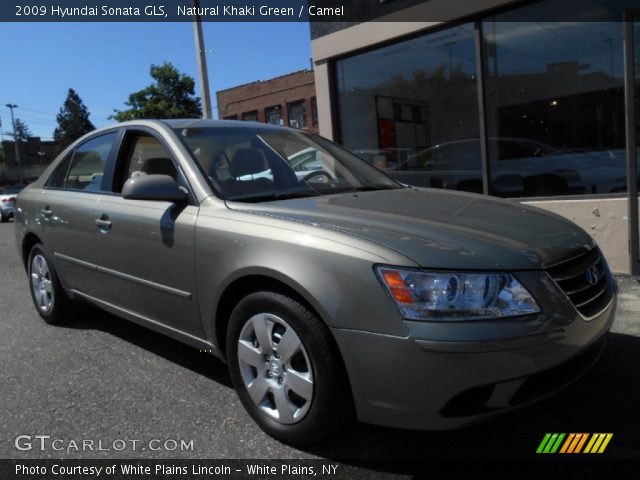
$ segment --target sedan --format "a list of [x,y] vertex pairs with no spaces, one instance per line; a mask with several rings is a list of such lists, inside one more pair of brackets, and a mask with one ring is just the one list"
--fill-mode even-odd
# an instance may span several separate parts
[[0,189],[0,222],[5,222],[14,217],[15,204],[15,200],[17,195],[22,189],[18,187],[7,187],[9,188]]
[[[247,122],[191,120],[138,120],[93,131],[66,148],[39,179],[17,196],[16,239],[36,311],[49,325],[72,321],[79,301],[87,303],[211,353],[225,361],[242,404],[263,431],[284,442],[296,445],[314,443],[335,432],[351,419],[386,426],[435,430],[467,426],[551,394],[582,375],[597,359],[614,318],[617,288],[602,253],[589,235],[568,220],[534,208],[486,196],[404,186],[345,149],[321,137],[299,130]],[[291,162],[310,153],[317,165],[301,179]]]

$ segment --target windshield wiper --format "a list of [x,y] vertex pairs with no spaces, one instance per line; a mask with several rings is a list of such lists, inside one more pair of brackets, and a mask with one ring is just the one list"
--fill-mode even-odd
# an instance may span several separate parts
[[279,192],[276,191],[268,193],[249,196],[243,196],[226,199],[230,201],[247,202],[260,202],[274,200],[280,200],[319,196],[320,194],[314,191]]
[[366,185],[357,187],[353,187],[352,191],[364,192],[369,191],[386,190],[399,189],[403,187],[399,185],[388,185],[380,184],[378,185]]

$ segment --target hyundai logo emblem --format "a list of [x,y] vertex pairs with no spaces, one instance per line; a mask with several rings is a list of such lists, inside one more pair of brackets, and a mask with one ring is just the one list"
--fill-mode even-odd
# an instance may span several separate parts
[[599,280],[599,273],[598,269],[594,266],[588,267],[585,273],[585,276],[588,283],[593,286],[597,284]]

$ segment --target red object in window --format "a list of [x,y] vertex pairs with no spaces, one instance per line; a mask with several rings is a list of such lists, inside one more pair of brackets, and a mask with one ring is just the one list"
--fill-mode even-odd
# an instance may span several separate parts
[[395,120],[391,119],[378,119],[378,130],[379,148],[383,149],[386,148],[396,148],[396,139],[395,124]]

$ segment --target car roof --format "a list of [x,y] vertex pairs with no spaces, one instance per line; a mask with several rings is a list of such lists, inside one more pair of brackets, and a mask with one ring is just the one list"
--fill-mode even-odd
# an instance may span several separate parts
[[190,118],[192,119],[159,119],[157,121],[165,124],[171,128],[195,128],[218,127],[251,128],[259,127],[264,128],[270,128],[280,130],[287,127],[257,122],[234,120],[218,120],[196,119]]
[[[288,131],[298,131],[298,129],[277,125],[256,122],[233,120],[211,120],[192,118],[184,119],[135,119],[117,123],[98,128],[88,133],[79,139],[78,143],[82,141],[86,138],[93,135],[107,133],[123,127],[150,126],[156,125],[171,129],[192,128],[207,128],[211,127],[218,128],[251,129],[260,128],[261,130]],[[75,147],[75,142],[67,148]]]

